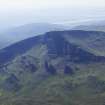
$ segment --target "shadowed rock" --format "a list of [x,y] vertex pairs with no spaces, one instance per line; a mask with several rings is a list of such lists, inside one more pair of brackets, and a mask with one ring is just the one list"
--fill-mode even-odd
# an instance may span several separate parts
[[73,69],[71,67],[67,66],[65,66],[64,73],[64,74],[68,74],[72,75],[73,73]]
[[47,60],[46,62],[45,60],[45,68],[47,72],[48,73],[52,75],[55,75],[56,74],[56,70],[54,66],[52,64],[48,64]]

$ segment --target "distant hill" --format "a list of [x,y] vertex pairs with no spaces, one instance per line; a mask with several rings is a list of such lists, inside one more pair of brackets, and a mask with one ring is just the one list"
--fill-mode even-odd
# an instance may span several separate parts
[[74,30],[81,30],[94,31],[104,31],[105,33],[105,25],[100,25],[102,26],[96,25],[81,25],[80,26],[76,26],[76,27],[72,29]]
[[80,30],[93,31],[104,31],[105,33],[105,21],[100,21],[94,22],[95,21],[91,22],[85,24],[85,22],[82,26],[82,24],[77,26],[72,29],[74,30]]
[[26,39],[0,50],[0,105],[104,105],[105,101],[105,45],[105,32],[89,31],[81,31],[75,30],[73,31],[56,31],[48,32],[42,35]]
[[33,24],[28,24],[21,26],[9,29],[4,32],[0,33],[0,48],[3,48],[9,45],[19,41],[22,40],[23,40],[30,37],[40,35],[45,33],[45,32],[57,30],[63,30],[67,27],[65,27],[61,25],[54,24],[44,23],[31,23]]

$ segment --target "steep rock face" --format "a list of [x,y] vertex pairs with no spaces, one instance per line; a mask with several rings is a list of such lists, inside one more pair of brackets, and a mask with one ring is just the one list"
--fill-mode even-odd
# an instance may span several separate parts
[[56,70],[57,71],[53,65],[52,64],[48,64],[47,60],[46,62],[45,60],[45,68],[47,72],[48,73],[52,75],[56,74]]
[[48,51],[48,55],[51,57],[56,57],[60,56],[64,57],[68,57],[69,62],[70,61],[76,62],[80,63],[78,62],[85,62],[83,63],[90,62],[94,62],[94,61],[96,62],[103,61],[101,62],[105,61],[105,57],[101,56],[97,56],[92,53],[91,53],[87,51],[86,51],[80,47],[67,41],[68,40],[64,37],[65,35],[65,33],[55,32],[49,32],[45,37],[45,41],[47,45]]

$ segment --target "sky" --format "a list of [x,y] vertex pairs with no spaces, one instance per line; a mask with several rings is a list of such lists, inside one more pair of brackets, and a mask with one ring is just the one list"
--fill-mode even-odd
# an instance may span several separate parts
[[32,23],[38,23],[42,22],[65,24],[72,23],[85,22],[83,21],[99,20],[104,19],[105,15],[105,0],[0,0],[0,25],[1,23],[0,29],[4,29],[20,25]]

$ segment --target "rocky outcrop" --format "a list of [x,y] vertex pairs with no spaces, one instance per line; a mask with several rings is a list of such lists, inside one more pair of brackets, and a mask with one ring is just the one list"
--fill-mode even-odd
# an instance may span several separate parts
[[55,68],[52,64],[48,64],[47,60],[46,62],[45,60],[45,69],[47,72],[48,73],[52,75],[55,75],[57,72]]
[[22,56],[18,62],[19,62],[19,67],[23,68],[24,71],[25,69],[25,71],[33,73],[37,71],[37,68],[38,64],[36,63],[37,61],[34,57],[30,56],[26,55],[28,56]]
[[73,75],[74,73],[73,69],[69,66],[67,65],[66,65],[64,70],[64,74],[66,74]]

